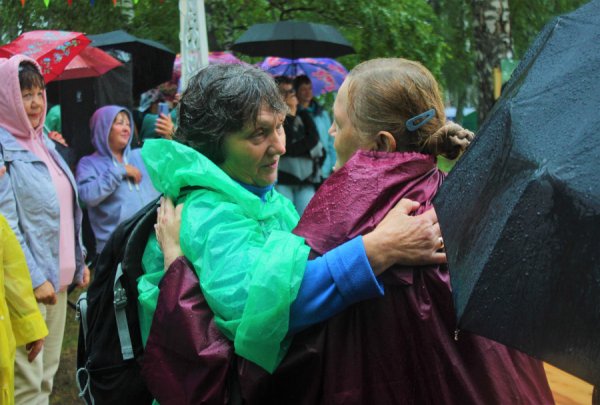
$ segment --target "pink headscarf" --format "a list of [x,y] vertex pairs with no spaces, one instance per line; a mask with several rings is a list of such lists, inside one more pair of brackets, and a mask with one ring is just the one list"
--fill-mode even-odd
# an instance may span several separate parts
[[41,136],[46,116],[46,94],[44,90],[44,106],[40,123],[37,128],[33,128],[26,113],[22,100],[18,69],[21,62],[26,61],[34,65],[41,71],[39,66],[35,60],[23,55],[16,55],[8,59],[0,59],[0,126],[16,137],[18,141],[29,150],[32,150],[31,142],[35,140],[41,141]]

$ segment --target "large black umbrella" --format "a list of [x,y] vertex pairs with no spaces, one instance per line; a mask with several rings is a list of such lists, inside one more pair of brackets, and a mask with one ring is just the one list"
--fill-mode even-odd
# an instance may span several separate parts
[[348,54],[355,53],[354,49],[338,30],[328,25],[314,23],[293,21],[281,21],[275,23],[257,24],[253,25],[239,38],[235,42],[231,49],[250,56],[277,56],[292,59],[307,57],[325,57],[334,58]]
[[131,54],[133,61],[133,94],[136,99],[142,93],[162,83],[171,79],[175,53],[161,43],[151,40],[138,38],[122,30],[119,30],[110,32],[88,36],[92,41],[92,46],[104,49],[119,49]]
[[594,0],[572,13],[555,19],[545,27],[521,62],[473,144],[451,173],[441,189],[435,203],[446,245],[456,309],[460,328],[491,338],[553,364],[594,384],[600,383],[600,169],[600,13],[600,0]]

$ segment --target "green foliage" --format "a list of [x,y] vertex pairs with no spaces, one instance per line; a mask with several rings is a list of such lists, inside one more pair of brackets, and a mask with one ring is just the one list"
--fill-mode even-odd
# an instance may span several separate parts
[[515,58],[519,59],[524,54],[543,26],[555,17],[572,11],[590,0],[510,0],[510,14],[513,44],[515,54]]
[[152,39],[162,43],[178,54],[180,47],[179,33],[180,27],[180,21],[178,4],[178,0],[165,0],[161,3],[154,0],[141,0],[133,8],[134,15],[129,24],[128,32],[138,37],[143,38]]
[[[410,0],[392,2],[377,0],[361,0],[357,1],[341,1],[346,11],[338,14],[345,17],[341,22],[340,29],[355,47],[357,54],[342,58],[349,68],[362,61],[378,57],[400,57],[419,61],[429,68],[436,77],[440,77],[443,60],[447,57],[446,53],[447,49],[443,38],[435,31],[439,21],[428,4],[425,0]],[[337,13],[334,8],[330,13]]]
[[275,20],[273,14],[275,10],[269,10],[268,2],[261,0],[205,0],[205,7],[210,51],[220,51],[227,50],[240,35],[253,24],[267,22]]
[[[420,61],[432,71],[443,87],[451,104],[459,106],[474,104],[474,94],[477,88],[474,59],[471,2],[460,0],[205,0],[209,50],[226,50],[251,24],[293,19],[325,23],[337,27],[356,49],[357,53],[339,59],[349,69],[364,60],[380,57],[402,57]],[[73,0],[73,5],[69,7],[66,0],[52,0],[47,9],[42,0],[28,0],[23,8],[18,0],[0,0],[0,43],[7,43],[23,32],[34,29],[56,29],[78,31],[93,34],[122,28],[135,35],[160,41],[175,51],[179,51],[179,17],[178,0],[140,0],[135,6],[131,0],[119,0],[115,8],[111,0],[96,0],[92,7],[87,0]],[[543,26],[555,16],[574,10],[587,0],[510,0],[511,29],[515,58],[520,57]],[[261,59],[241,56],[243,60],[253,63]]]
[[[399,0],[392,2],[385,0],[330,0],[326,1],[300,0],[206,0],[205,4],[209,37],[210,50],[226,50],[250,26],[255,23],[294,19],[333,24],[347,37],[357,50],[356,54],[341,58],[342,62],[350,68],[363,60],[379,57],[399,56],[421,61],[439,77],[443,61],[448,57],[443,38],[435,31],[439,21],[426,0]],[[178,0],[165,0],[161,3],[155,0],[140,0],[137,5],[120,0],[114,8],[111,0],[97,0],[95,6],[91,7],[88,0],[75,0],[70,8],[65,0],[52,0],[47,9],[41,0],[28,0],[23,9],[18,0],[0,0],[3,12],[0,18],[4,42],[8,42],[24,31],[43,28],[81,31],[92,34],[118,29],[124,29],[138,36],[158,40],[176,51],[179,49],[179,19]]]
[[438,20],[426,0],[399,0],[392,2],[385,0],[330,0],[326,1],[300,0],[206,0],[206,9],[209,32],[210,49],[227,49],[251,24],[287,20],[301,20],[329,24],[338,28],[357,50],[356,54],[343,57],[339,59],[346,67],[351,68],[361,61],[377,57],[403,57],[421,61],[438,76],[447,51],[443,38],[435,32]]
[[51,1],[47,9],[42,0],[27,0],[23,8],[19,0],[0,0],[0,43],[10,42],[23,32],[40,29],[74,31],[90,34],[104,32],[118,29],[127,24],[127,19],[124,15],[125,8],[121,5],[113,6],[112,0],[97,0],[93,7],[88,0],[73,0],[73,4],[69,7],[66,0],[57,0]]
[[[462,0],[429,0],[439,20],[439,32],[448,48],[442,67],[443,77],[441,81],[446,90],[447,98],[452,105],[456,106],[459,116],[464,105],[475,105],[477,88],[481,84],[476,82],[475,61],[475,50],[471,48],[474,43],[472,21],[472,3]],[[543,26],[555,16],[569,12],[584,4],[588,0],[509,0],[512,42],[515,59],[519,59],[524,53]]]
[[471,8],[469,4],[461,0],[439,0],[434,2],[434,8],[439,18],[438,29],[448,48],[447,55],[443,62],[441,82],[446,91],[446,96],[450,104],[457,107],[457,117],[460,121],[463,106],[474,104],[473,90],[475,78],[475,55],[471,47],[473,36],[471,23],[472,19]]

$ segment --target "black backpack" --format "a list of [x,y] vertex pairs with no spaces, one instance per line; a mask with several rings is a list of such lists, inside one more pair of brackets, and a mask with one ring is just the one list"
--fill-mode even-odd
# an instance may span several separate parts
[[77,370],[76,379],[80,391],[79,396],[88,404],[151,404],[153,399],[140,374],[140,364],[143,354],[143,348],[138,317],[138,305],[137,278],[143,274],[142,265],[142,256],[150,234],[154,231],[159,203],[157,198],[115,229],[98,258],[94,271],[94,278],[86,292],[82,293],[77,302],[77,314],[80,321],[77,360]]

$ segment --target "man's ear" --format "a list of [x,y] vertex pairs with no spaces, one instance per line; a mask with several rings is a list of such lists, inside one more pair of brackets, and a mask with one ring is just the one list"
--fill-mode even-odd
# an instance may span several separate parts
[[392,152],[396,151],[396,141],[394,137],[390,132],[386,131],[380,131],[376,136],[376,150],[384,152]]

